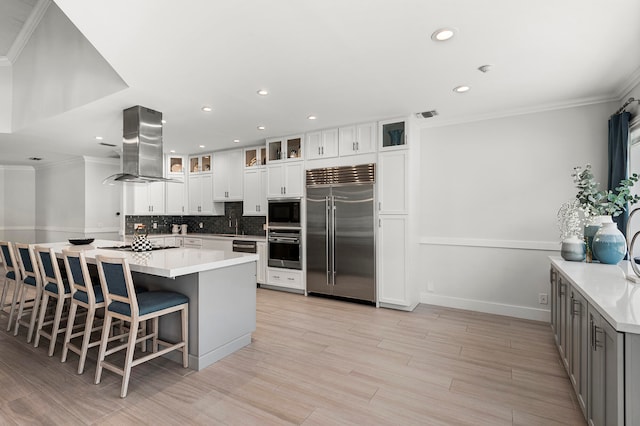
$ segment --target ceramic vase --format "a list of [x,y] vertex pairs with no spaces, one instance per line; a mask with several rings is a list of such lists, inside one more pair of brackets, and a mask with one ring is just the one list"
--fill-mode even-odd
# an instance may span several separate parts
[[618,229],[617,224],[613,223],[604,223],[595,235],[592,244],[593,253],[601,263],[608,264],[616,264],[622,260],[626,254],[626,241],[624,236]]
[[598,260],[596,256],[593,251],[593,240],[597,232],[600,228],[603,223],[613,223],[611,216],[602,215],[604,216],[594,216],[591,220],[589,224],[584,227],[584,235],[586,242],[587,261],[589,262],[592,260]]
[[562,241],[561,248],[561,254],[562,258],[568,261],[584,261],[586,254],[586,247],[585,242],[576,236],[572,236]]

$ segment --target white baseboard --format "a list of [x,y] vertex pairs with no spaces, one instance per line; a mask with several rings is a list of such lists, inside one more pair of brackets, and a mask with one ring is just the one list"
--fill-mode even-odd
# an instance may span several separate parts
[[420,294],[420,303],[460,309],[476,311],[486,313],[508,316],[530,320],[549,322],[550,318],[550,312],[549,310],[490,302],[439,295],[424,292]]

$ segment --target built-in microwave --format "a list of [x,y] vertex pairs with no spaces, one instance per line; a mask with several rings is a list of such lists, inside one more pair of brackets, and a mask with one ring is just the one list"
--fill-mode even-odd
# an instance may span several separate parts
[[301,213],[300,209],[301,203],[299,199],[294,200],[270,200],[268,203],[268,221],[269,227],[301,227]]

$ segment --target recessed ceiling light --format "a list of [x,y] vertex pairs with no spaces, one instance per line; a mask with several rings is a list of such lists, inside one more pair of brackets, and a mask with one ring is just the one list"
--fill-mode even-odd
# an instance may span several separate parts
[[212,111],[212,107],[208,106],[204,106],[200,109],[204,112],[210,112]]
[[432,40],[437,42],[446,41],[452,38],[455,34],[455,30],[452,28],[441,28],[432,33],[431,38]]
[[257,126],[257,129],[260,130],[265,130],[265,126],[260,125],[262,126]]
[[44,158],[38,157],[30,157],[29,160],[36,161],[40,161]]
[[483,65],[479,67],[478,66],[478,70],[484,73],[485,73],[489,72],[492,68],[492,65],[490,64],[485,64],[487,65]]
[[454,88],[453,91],[457,93],[464,93],[470,90],[470,87],[465,85],[461,85]]
[[238,139],[234,139],[233,141],[234,143],[238,143],[241,141]]
[[257,91],[257,94],[261,96],[265,96],[269,94],[268,90],[264,89],[261,89]]
[[199,145],[199,148],[205,148],[205,145]]
[[103,140],[103,137],[99,136],[95,136],[95,139],[98,140]]
[[177,151],[173,150],[168,151],[171,153],[175,153]]
[[162,119],[161,122],[162,124],[166,124],[166,120]]
[[312,120],[316,120],[317,118],[317,117],[313,115],[309,115],[307,118],[307,119]]

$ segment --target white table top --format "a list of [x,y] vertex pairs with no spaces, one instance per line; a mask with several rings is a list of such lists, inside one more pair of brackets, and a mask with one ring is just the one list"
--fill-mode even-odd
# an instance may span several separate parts
[[633,283],[627,280],[625,274],[628,262],[622,262],[618,265],[609,265],[597,263],[590,263],[566,261],[558,257],[550,257],[551,261],[569,280],[579,291],[617,331],[640,334],[640,284]]
[[258,254],[227,252],[216,250],[189,248],[175,248],[142,252],[133,252],[97,248],[102,247],[124,246],[124,242],[107,240],[95,240],[91,245],[72,245],[66,242],[38,244],[42,246],[52,247],[57,255],[61,255],[62,249],[83,250],[88,263],[95,263],[95,255],[103,255],[113,257],[126,257],[132,271],[172,278],[179,276],[246,263],[258,261]]

